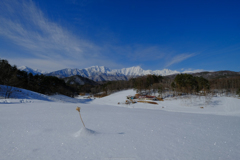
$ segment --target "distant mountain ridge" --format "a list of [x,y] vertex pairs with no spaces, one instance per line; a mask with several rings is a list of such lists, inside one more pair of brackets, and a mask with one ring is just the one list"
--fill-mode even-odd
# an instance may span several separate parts
[[88,68],[82,69],[70,69],[68,68],[46,74],[47,75],[52,76],[56,76],[60,78],[71,77],[69,76],[79,75],[83,77],[85,77],[95,81],[104,81],[123,80],[127,80],[132,77],[134,77],[146,75],[150,74],[161,75],[163,76],[168,75],[180,73],[181,72],[175,71],[170,70],[168,69],[151,71],[153,70],[144,70],[139,66],[132,67],[128,68],[118,69],[111,69],[104,66],[93,66]]
[[46,74],[49,72],[42,71],[38,69],[33,69],[26,66],[22,66],[17,68],[20,69],[18,70],[29,72],[27,73],[31,73],[34,75],[40,74],[38,75],[42,74]]
[[174,74],[181,73],[177,71],[168,70],[170,69],[156,70],[155,71],[149,70],[143,70],[140,66],[136,66],[134,67],[119,69],[112,70],[112,72],[115,72],[123,74],[127,76],[141,76],[150,74],[153,75],[153,74],[156,75],[162,75],[162,76]]
[[[111,69],[107,67],[103,66],[94,66],[82,69],[76,69],[78,68],[72,69],[68,68],[52,72],[49,73],[38,70],[34,70],[28,67],[22,66],[20,70],[23,70],[34,74],[44,74],[50,76],[55,76],[59,78],[71,77],[72,76],[79,75],[83,77],[88,78],[97,82],[98,81],[107,81],[124,80],[128,80],[129,78],[151,74],[152,75],[159,75],[163,76],[177,74],[182,73],[180,72],[175,70],[175,71],[167,69],[159,70],[153,70],[155,71],[149,70],[143,70],[140,66],[136,66],[127,68],[117,69]],[[189,74],[192,71],[188,71]],[[187,71],[183,72],[184,73]]]
[[80,76],[88,78],[97,82],[98,81],[106,81],[123,80],[127,80],[128,78],[128,77],[122,74],[114,72],[112,72],[112,70],[106,67],[102,66],[94,66],[92,67],[91,67],[83,69],[70,69],[68,68],[46,74],[46,75],[60,77],[58,78],[72,77],[70,76],[80,75]]

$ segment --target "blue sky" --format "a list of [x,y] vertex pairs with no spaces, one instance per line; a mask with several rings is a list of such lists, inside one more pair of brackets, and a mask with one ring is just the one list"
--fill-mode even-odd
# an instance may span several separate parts
[[135,66],[140,66],[144,69],[159,70],[166,68],[177,71],[202,69],[203,70],[225,70],[240,71],[240,0],[205,0],[198,1],[188,0],[150,0],[55,0],[0,0],[0,59],[7,59],[10,63],[19,66],[24,65],[36,69],[40,69],[46,71],[53,71],[65,68],[84,68],[96,65],[103,65],[115,69],[125,68]]

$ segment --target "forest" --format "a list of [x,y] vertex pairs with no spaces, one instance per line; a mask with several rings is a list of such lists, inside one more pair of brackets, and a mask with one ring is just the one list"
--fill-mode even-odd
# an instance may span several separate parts
[[131,78],[130,80],[126,81],[111,81],[91,88],[91,94],[101,93],[107,95],[117,91],[128,89],[135,89],[137,93],[154,94],[158,93],[162,99],[164,94],[170,94],[173,96],[184,95],[188,94],[197,95],[207,95],[211,94],[212,95],[216,94],[230,96],[240,95],[240,75],[224,78],[220,77],[214,78],[204,78],[201,76],[194,76],[190,74],[180,74],[172,76],[164,76],[148,75],[135,78]]
[[55,94],[57,93],[73,97],[75,93],[76,94],[77,94],[77,90],[65,84],[64,80],[63,80],[56,77],[40,75],[34,75],[31,73],[26,73],[28,72],[18,70],[16,66],[12,66],[7,62],[9,61],[0,59],[0,83],[1,85],[5,85],[7,86],[7,90],[5,94],[5,98],[7,98],[11,95],[12,89],[12,87],[16,87],[26,89],[40,93],[48,95]]

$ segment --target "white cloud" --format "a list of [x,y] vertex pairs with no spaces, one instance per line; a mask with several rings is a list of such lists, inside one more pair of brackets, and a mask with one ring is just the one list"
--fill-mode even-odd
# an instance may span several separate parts
[[[77,54],[85,54],[89,51],[97,53],[98,47],[84,40],[82,40],[76,37],[70,32],[63,28],[59,25],[53,22],[50,22],[36,6],[32,2],[26,3],[21,4],[22,10],[21,16],[22,20],[20,22],[16,19],[7,19],[1,16],[2,25],[0,25],[0,34],[12,40],[17,44],[28,49],[40,52],[47,55],[48,53],[57,54],[53,51],[61,51],[62,54],[74,56]],[[14,8],[14,3],[13,6]]]
[[[0,38],[3,37],[8,40],[19,46],[19,50],[12,51],[8,51],[9,54],[1,55],[1,57],[6,59],[13,64],[20,66],[24,65],[29,67],[46,71],[50,71],[58,69],[74,67],[79,68],[84,68],[93,65],[103,65],[114,68],[125,67],[121,65],[121,60],[117,61],[116,59],[130,59],[141,60],[139,59],[145,60],[150,58],[147,57],[161,57],[160,50],[158,47],[154,46],[145,47],[140,45],[128,46],[116,46],[111,44],[99,46],[74,34],[70,31],[58,24],[48,19],[46,15],[31,1],[18,1],[4,0],[0,2]],[[132,55],[132,59],[128,58]],[[5,49],[4,53],[6,53]]]
[[[69,31],[56,23],[52,22],[46,18],[42,12],[30,1],[11,1],[3,0],[0,4],[0,22],[0,36],[1,36],[10,40],[23,49],[29,53],[33,57],[29,57],[28,63],[34,59],[36,63],[47,61],[51,60],[59,66],[66,66],[72,63],[66,63],[66,61],[72,59],[75,64],[77,60],[82,62],[88,61],[92,58],[96,60],[104,56],[100,52],[101,48],[94,44],[88,41],[75,36]],[[13,61],[13,57],[7,56],[7,58]],[[21,58],[19,53],[19,58]]]
[[193,53],[191,54],[181,54],[174,57],[167,63],[166,67],[168,67],[174,64],[179,63],[187,59],[196,55],[197,54]]
[[[14,43],[16,49],[11,50],[0,48],[0,54],[6,54],[4,55],[0,55],[0,57],[6,59],[10,62],[19,66],[24,65],[33,68],[40,69],[46,71],[51,71],[66,68],[83,68],[95,65],[104,65],[113,68],[126,67],[121,65],[121,63],[129,66],[133,63],[137,65],[144,62],[150,63],[156,60],[163,60],[167,59],[167,56],[172,54],[169,49],[165,49],[159,46],[151,46],[131,44],[123,46],[112,45],[111,43],[99,46],[85,39],[79,35],[73,33],[59,24],[50,20],[31,0],[21,0],[17,1],[13,0],[0,0],[0,38]],[[166,67],[167,67],[180,62],[195,55],[196,54],[182,54],[172,58],[168,63]]]

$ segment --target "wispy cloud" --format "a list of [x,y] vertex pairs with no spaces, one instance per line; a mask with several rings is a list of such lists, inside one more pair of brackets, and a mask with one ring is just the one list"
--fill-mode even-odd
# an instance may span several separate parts
[[[87,67],[93,65],[106,65],[114,68],[123,67],[120,62],[125,61],[132,62],[154,60],[163,58],[164,54],[161,48],[157,46],[131,45],[120,46],[112,45],[111,43],[107,45],[98,45],[87,40],[80,35],[76,35],[59,24],[50,20],[31,0],[22,0],[18,1],[8,0],[4,0],[0,2],[0,35],[1,37],[9,40],[20,47],[20,51],[15,51],[19,53],[17,57],[10,56],[13,54],[2,56],[0,58],[5,58],[14,64],[19,65],[27,65],[30,67],[48,71],[71,67]],[[24,53],[30,55],[23,58]]]
[[174,57],[167,63],[166,67],[168,67],[174,64],[179,63],[183,61],[196,55],[197,54],[193,53],[191,54],[181,54]]
[[167,49],[164,49],[156,45],[147,45],[137,44],[120,46],[110,45],[110,44],[105,46],[106,50],[107,50],[110,52],[115,53],[114,57],[115,56],[118,56],[120,60],[122,58],[123,58],[128,60],[132,62],[136,62],[136,61],[140,62],[145,61],[149,61],[163,59],[165,58],[166,53],[171,53],[168,51],[165,50]]
[[[7,17],[7,18],[1,16],[0,34],[10,39],[19,45],[28,49],[40,51],[45,51],[51,49],[60,49],[58,50],[72,48],[72,43],[69,47],[69,38],[73,39],[69,33],[56,24],[48,21],[44,16],[42,12],[31,2],[24,2],[20,3],[16,2],[11,2],[12,4],[11,9],[15,9],[17,6],[16,12],[11,13],[9,8],[7,12],[14,14],[14,15],[18,14],[18,18],[17,16],[10,15],[11,18]],[[74,47],[77,52],[78,46]],[[58,46],[56,44],[62,44]]]
[[[32,68],[50,71],[66,68],[83,68],[95,65],[103,65],[114,68],[127,67],[122,65],[123,64],[130,66],[133,64],[138,65],[141,63],[149,63],[168,59],[168,55],[172,55],[171,50],[157,45],[127,44],[129,45],[115,45],[111,42],[107,42],[108,44],[99,45],[90,41],[78,34],[75,34],[60,24],[53,21],[46,15],[30,0],[21,0],[17,1],[13,0],[0,0],[0,40],[10,41],[15,44],[11,51],[6,48],[0,48],[0,58],[8,59],[12,64],[21,65],[26,65]],[[173,65],[196,55],[194,54],[182,54],[171,58],[166,67]]]
[[77,59],[83,61],[87,59],[99,59],[101,56],[100,52],[101,48],[94,44],[84,39],[77,37],[65,28],[47,19],[47,17],[36,7],[32,1],[11,1],[3,0],[0,4],[0,14],[1,12],[0,21],[0,36],[4,37],[10,40],[19,46],[26,50],[33,56],[42,60],[47,59],[55,60],[56,62],[60,63],[59,61],[67,59]]

